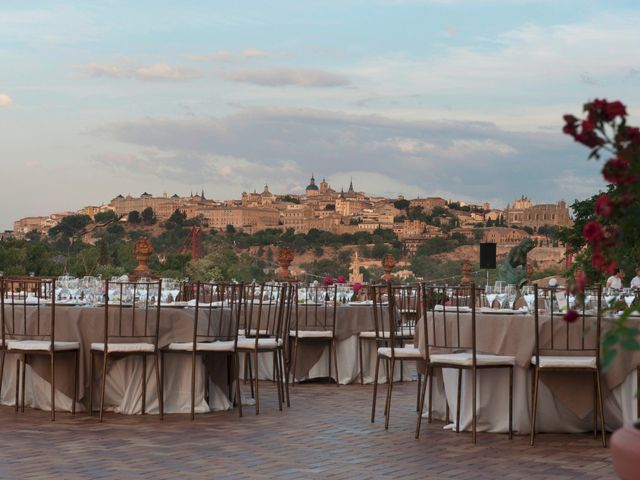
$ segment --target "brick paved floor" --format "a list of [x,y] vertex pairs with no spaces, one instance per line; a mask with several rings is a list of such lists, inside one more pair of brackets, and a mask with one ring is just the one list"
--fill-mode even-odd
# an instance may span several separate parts
[[[413,436],[415,420],[414,406],[415,382],[394,387],[394,400],[390,429],[386,432],[381,421],[371,425],[369,418],[372,387],[356,385],[344,386],[313,384],[295,386],[292,393],[292,408],[279,413],[275,403],[275,390],[266,384],[261,390],[261,413],[257,418],[249,406],[241,420],[235,411],[199,415],[193,423],[184,415],[170,416],[162,423],[155,417],[107,415],[104,424],[81,413],[76,417],[61,413],[55,423],[48,422],[48,413],[39,411],[15,414],[12,407],[0,407],[0,478],[7,478],[217,478],[378,478],[382,477],[410,479],[596,479],[613,478],[610,453],[589,435],[545,434],[539,436],[535,449],[528,446],[528,437],[518,436],[511,441],[501,434],[479,434],[478,446],[471,446],[469,434],[457,434],[442,430],[442,423],[424,424],[421,437],[417,442]],[[382,407],[384,387],[378,401]]]

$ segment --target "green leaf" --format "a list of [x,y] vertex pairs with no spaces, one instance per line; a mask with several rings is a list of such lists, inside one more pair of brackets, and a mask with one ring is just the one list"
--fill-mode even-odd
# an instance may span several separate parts
[[602,352],[604,353],[603,354],[601,360],[601,365],[603,372],[606,372],[611,366],[617,354],[617,350],[615,349],[607,349]]
[[638,350],[640,350],[640,344],[635,338],[631,337],[625,337],[627,338],[623,338],[620,342],[620,345],[627,350],[633,351]]
[[609,332],[604,336],[604,338],[602,343],[603,349],[607,349],[614,346],[619,340],[619,335],[615,333]]

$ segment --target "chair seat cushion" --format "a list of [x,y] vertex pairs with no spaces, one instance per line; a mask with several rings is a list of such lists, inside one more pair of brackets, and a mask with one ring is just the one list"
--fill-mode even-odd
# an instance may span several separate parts
[[[258,349],[272,350],[282,346],[283,344],[282,339],[266,338],[258,338]],[[242,338],[238,338],[237,348],[243,350],[256,350],[256,338]]]
[[[196,342],[196,351],[219,352],[235,352],[235,341],[214,341],[212,342]],[[167,349],[173,351],[193,351],[193,342],[173,342],[167,346]]]
[[333,339],[333,332],[324,330],[299,330],[296,334],[296,330],[291,330],[289,335],[293,337],[297,337],[301,339],[307,338]]
[[[135,343],[107,343],[107,351],[111,353],[124,353],[147,352],[154,352],[155,348],[154,344],[142,342]],[[96,351],[104,351],[104,342],[98,343],[91,343],[91,350]]]
[[[438,354],[430,355],[430,360],[432,364],[448,364],[464,366],[473,366],[473,355],[469,352],[458,352],[460,353],[442,354]],[[476,365],[481,366],[504,366],[515,365],[515,357],[511,356],[496,355],[490,354],[476,354]]]
[[[548,355],[542,356],[541,354],[539,368],[591,368],[595,369],[597,365],[595,356],[554,356]],[[536,358],[534,355],[531,360],[532,365],[536,365]]]
[[[396,332],[396,338],[401,339],[409,339],[413,338],[414,334],[414,327],[406,327]],[[364,331],[359,333],[360,338],[376,339],[376,331]],[[391,335],[389,331],[378,331],[379,338],[389,339]]]
[[[51,351],[51,342],[46,340],[9,340],[7,343],[7,350],[32,351]],[[78,350],[80,346],[79,342],[56,341],[54,344],[54,351],[67,351]]]
[[382,347],[378,349],[378,355],[388,358],[392,358],[392,354],[395,358],[408,359],[422,359],[424,358],[419,349],[414,347],[398,347],[393,349],[393,353],[391,347]]

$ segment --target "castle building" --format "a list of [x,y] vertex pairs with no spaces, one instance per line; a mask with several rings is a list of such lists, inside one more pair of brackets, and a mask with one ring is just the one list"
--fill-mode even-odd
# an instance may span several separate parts
[[572,222],[566,202],[562,200],[555,204],[540,204],[534,205],[528,197],[524,195],[514,202],[512,206],[508,205],[504,212],[505,222],[509,225],[533,228],[535,230],[545,225],[566,227],[571,225]]

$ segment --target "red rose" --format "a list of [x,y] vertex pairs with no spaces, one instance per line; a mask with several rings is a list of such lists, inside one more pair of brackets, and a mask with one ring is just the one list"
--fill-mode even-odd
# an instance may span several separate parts
[[329,286],[333,284],[333,278],[331,277],[325,277],[323,281],[324,285],[325,285]]
[[595,128],[596,127],[595,123],[589,120],[583,120],[581,124],[583,134],[584,133],[588,133],[592,132]]
[[599,252],[593,253],[593,254],[591,258],[591,262],[593,267],[598,270],[602,270],[603,266],[604,266],[605,262],[604,256]]
[[588,281],[588,277],[586,273],[584,271],[580,270],[576,272],[575,277],[575,285],[577,290],[580,291],[584,291],[585,288]]
[[357,282],[353,284],[353,289],[356,294],[361,290],[362,286],[362,284],[358,282]]
[[336,283],[342,284],[346,282],[344,275],[339,275],[336,280]]
[[615,101],[605,104],[604,109],[605,113],[609,120],[613,120],[617,116],[623,117],[627,115],[626,109],[625,105],[619,101]]
[[590,242],[597,242],[603,238],[603,230],[601,225],[595,221],[593,219],[585,224],[583,231],[583,235],[586,240]]
[[613,214],[614,210],[615,204],[606,194],[601,194],[597,199],[595,205],[595,212],[599,215],[605,217],[609,217]]
[[573,310],[569,310],[564,316],[564,320],[570,323],[571,323],[575,322],[578,318],[579,316],[577,311]]

